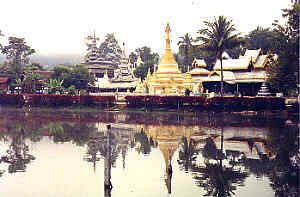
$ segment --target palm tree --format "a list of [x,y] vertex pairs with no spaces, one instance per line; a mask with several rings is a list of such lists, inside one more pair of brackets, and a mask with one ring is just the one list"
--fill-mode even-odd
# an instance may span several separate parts
[[188,33],[187,33],[183,36],[179,37],[181,40],[176,44],[180,47],[179,48],[184,50],[185,62],[185,66],[188,66],[189,62],[189,48],[191,47],[193,39],[192,38],[190,34]]
[[220,59],[221,67],[221,96],[223,96],[223,73],[222,54],[227,50],[229,50],[238,47],[244,43],[243,39],[244,38],[240,37],[240,33],[234,33],[237,31],[232,23],[232,20],[228,20],[225,16],[219,16],[218,18],[214,17],[214,20],[211,22],[205,21],[206,28],[204,28],[197,31],[201,35],[196,39],[203,42],[200,46],[201,49],[208,52],[213,54],[218,58]]

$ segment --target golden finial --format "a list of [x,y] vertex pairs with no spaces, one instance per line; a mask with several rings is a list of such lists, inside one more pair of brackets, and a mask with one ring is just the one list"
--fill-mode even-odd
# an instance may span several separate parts
[[126,57],[125,47],[125,43],[123,41],[123,48],[122,53],[123,57]]
[[169,34],[171,31],[169,23],[167,23],[165,31],[166,34],[165,37],[166,44],[165,53],[161,61],[159,66],[158,67],[158,73],[160,69],[161,64],[162,65],[177,65],[175,66],[176,68],[174,69],[178,70],[178,66],[177,63],[174,58],[173,54],[171,53],[170,40],[170,36]]
[[171,31],[169,23],[168,22],[165,30],[166,36],[166,49],[168,49],[169,51],[170,47],[170,33]]
[[168,35],[171,31],[169,23],[169,21],[166,26],[166,27],[165,31]]

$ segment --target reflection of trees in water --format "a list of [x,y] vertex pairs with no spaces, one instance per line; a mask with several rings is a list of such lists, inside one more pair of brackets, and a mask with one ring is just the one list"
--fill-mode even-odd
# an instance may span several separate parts
[[295,126],[282,124],[282,121],[277,121],[271,128],[267,139],[264,143],[265,149],[269,151],[264,155],[260,155],[260,159],[247,158],[242,152],[226,150],[225,158],[231,167],[225,167],[221,168],[220,162],[216,164],[210,164],[211,159],[218,160],[221,151],[217,149],[212,139],[208,138],[202,152],[202,154],[205,159],[205,167],[201,166],[199,171],[199,166],[195,167],[191,167],[193,170],[203,174],[202,176],[197,175],[195,178],[200,186],[204,187],[208,191],[208,195],[223,196],[221,195],[230,196],[230,192],[224,192],[223,190],[227,188],[229,190],[230,188],[235,189],[235,187],[227,186],[226,180],[221,187],[220,184],[221,182],[228,179],[228,181],[233,183],[237,181],[236,178],[238,178],[238,184],[240,178],[246,178],[248,173],[232,170],[233,168],[244,167],[250,173],[260,177],[266,176],[269,177],[271,184],[276,196],[290,197],[299,196],[299,152],[298,154],[299,146],[299,135],[298,128]]
[[8,150],[7,151],[7,155],[5,155],[1,157],[1,161],[9,164],[8,168],[8,172],[11,173],[21,172],[25,172],[26,166],[28,164],[33,160],[36,158],[32,155],[28,153],[29,151],[28,145],[26,145],[25,140],[24,134],[24,130],[20,130],[22,131],[18,133],[14,133],[11,137],[11,143]]
[[56,122],[54,123],[50,123],[46,126],[49,131],[50,135],[51,137],[52,135],[54,143],[61,142],[68,142],[70,141],[74,143],[79,146],[81,146],[85,145],[96,130],[95,126],[94,125],[75,123],[71,123],[67,122],[61,123]]
[[181,143],[179,147],[179,157],[177,161],[180,166],[183,166],[185,171],[188,171],[189,168],[195,161],[199,151],[195,147],[195,141],[192,139],[187,139],[186,137],[182,137]]
[[107,129],[106,133],[104,132],[97,132],[95,136],[90,139],[88,143],[88,149],[86,154],[83,159],[89,162],[93,162],[94,166],[94,172],[96,169],[96,162],[100,160],[101,156],[104,160],[104,196],[107,197],[111,196],[112,183],[111,182],[111,167],[115,167],[117,158],[121,152],[123,160],[123,168],[125,168],[125,158],[127,150],[128,150],[129,142],[131,142],[131,134],[125,131],[119,130],[111,130],[111,125],[107,125]]
[[[243,185],[244,181],[248,177],[248,173],[243,171],[237,166],[236,166],[234,162],[228,162],[232,164],[228,166],[222,165],[222,160],[226,160],[230,158],[230,160],[235,160],[235,157],[231,155],[231,157],[226,158],[226,155],[220,150],[219,150],[214,142],[211,138],[207,138],[205,145],[202,151],[202,154],[205,159],[204,161],[204,165],[198,165],[194,164],[190,167],[192,172],[196,173],[193,178],[195,179],[198,186],[203,187],[207,191],[206,195],[213,196],[218,196],[222,197],[234,195],[234,190],[236,190],[236,187]],[[211,163],[213,159],[215,162]]]
[[196,165],[191,166],[192,171],[198,173],[193,177],[196,181],[197,185],[204,188],[207,192],[208,193],[204,196],[214,196],[223,197],[230,196],[234,194],[234,190],[236,190],[236,186],[241,186],[244,182],[247,177],[248,177],[248,173],[246,172],[242,172],[241,170],[230,167],[221,166],[220,163],[214,164],[207,162],[204,166],[200,166]]
[[272,161],[274,166],[269,176],[271,181],[271,185],[275,192],[275,196],[299,196],[299,164],[295,163],[295,159],[297,159],[299,155],[299,140],[299,134],[298,127],[291,125],[275,125],[272,128],[268,138],[267,145],[275,156],[275,157]]
[[42,138],[41,128],[43,127],[42,123],[38,122],[30,121],[18,121],[14,122],[8,122],[6,125],[6,127],[8,131],[7,135],[9,135],[12,133],[17,133],[21,131],[19,130],[23,130],[24,132],[24,138],[28,138],[33,142],[37,142],[41,140]]
[[[33,142],[38,142],[45,136],[50,135],[55,143],[60,142],[68,142],[70,141],[74,143],[79,146],[85,145],[88,141],[93,132],[97,131],[93,123],[89,124],[90,123],[81,124],[83,123],[65,122],[52,122],[45,124],[41,122],[37,121],[28,121],[19,120],[15,121],[8,121],[5,125],[1,125],[8,131],[4,136],[9,136],[11,133],[18,132],[22,129],[24,130],[24,137],[29,139]],[[0,140],[6,138],[0,135]]]
[[297,164],[299,157],[298,153],[299,145],[299,132],[297,127],[292,125],[286,125],[281,122],[275,122],[268,134],[267,140],[265,144],[266,148],[270,150],[269,155],[265,156],[261,160],[257,160],[244,157],[240,160],[241,164],[246,167],[249,171],[259,177],[265,176],[269,177],[271,182],[271,186],[275,192],[275,196],[290,197],[299,196],[299,163]]
[[100,159],[100,157],[105,158],[106,155],[109,150],[111,153],[111,160],[114,167],[115,163],[115,162],[119,154],[121,153],[124,158],[129,145],[130,147],[132,144],[130,133],[126,132],[125,132],[121,129],[112,128],[110,132],[110,144],[108,147],[108,133],[106,132],[98,132],[92,133],[94,134],[90,136],[87,144],[88,146],[87,154],[85,158],[88,160],[93,161],[91,158],[92,157]]
[[209,162],[210,159],[216,160],[221,157],[222,157],[222,151],[218,149],[217,148],[216,144],[215,143],[211,137],[210,137],[206,139],[206,142],[202,151],[202,154],[205,159],[205,162]]
[[107,144],[108,142],[108,138],[106,134],[102,132],[97,132],[97,133],[94,137],[90,137],[90,139],[87,144],[88,146],[87,155],[86,153],[85,159],[86,161],[91,162],[99,161],[100,159],[101,158],[105,158],[106,156],[109,151],[111,155],[110,156],[111,164],[114,168],[117,159],[120,153],[122,153],[122,157],[126,157],[126,152],[128,149],[130,138],[130,136],[121,134],[122,133],[115,132],[111,132],[110,137],[110,143],[109,147]]
[[0,142],[4,142],[4,143],[8,142],[8,137],[6,133],[2,132],[0,132]]
[[136,143],[138,143],[137,151],[140,152],[142,152],[144,154],[150,154],[151,150],[151,147],[157,147],[157,143],[154,142],[152,137],[150,137],[148,138],[146,133],[142,130],[141,132],[135,133],[135,135],[134,135]]

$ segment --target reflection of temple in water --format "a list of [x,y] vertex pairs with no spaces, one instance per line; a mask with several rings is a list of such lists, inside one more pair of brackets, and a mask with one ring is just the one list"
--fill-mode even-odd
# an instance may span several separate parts
[[161,125],[163,126],[138,126],[138,131],[143,132],[147,135],[148,139],[148,141],[153,140],[155,144],[157,144],[163,156],[165,163],[165,183],[167,187],[168,191],[168,193],[171,193],[171,189],[172,171],[173,173],[172,166],[172,159],[180,143],[181,143],[182,137],[186,137],[190,142],[191,136],[196,132],[191,130],[193,129],[191,128],[187,128],[184,126],[177,125],[171,126],[165,126]]
[[[210,128],[205,131],[203,128],[203,130],[207,137],[211,137],[217,146],[218,149],[221,149],[221,129],[223,129],[224,134],[224,138],[223,147],[224,151],[228,153],[231,152],[238,152],[243,155],[247,158],[256,159],[260,159],[264,156],[269,156],[270,158],[271,154],[266,145],[267,136],[269,131],[267,128],[263,128],[252,126],[234,126],[236,127],[230,126],[223,126],[223,128],[217,128],[212,129]],[[204,143],[198,144],[199,148],[203,148]]]
[[[204,147],[207,138],[212,138],[215,143],[219,146],[221,138],[221,128],[216,128],[196,126],[187,127],[187,126],[174,125],[164,126],[145,125],[143,126],[138,126],[138,130],[143,130],[150,140],[151,137],[155,143],[157,143],[166,161],[168,157],[168,150],[171,149],[171,155],[173,155],[181,141],[181,137],[186,137],[189,143],[191,139],[195,142],[193,144],[196,149],[200,149]],[[223,127],[224,135],[224,150],[238,150],[244,153],[246,157],[260,159],[260,155],[265,154],[267,155],[269,152],[266,147],[265,144],[269,130],[267,128],[263,128],[246,126],[242,127],[225,126]]]
[[111,167],[114,166],[119,154],[122,154],[123,167],[124,169],[126,164],[125,159],[128,147],[133,141],[133,130],[129,129],[123,128],[118,125],[110,126],[112,125],[106,125],[99,123],[97,125],[98,131],[93,138],[89,140],[88,145],[88,150],[86,155],[84,159],[89,162],[93,162],[94,172],[96,171],[96,162],[100,160],[101,156],[104,160],[104,196],[107,197],[111,196],[111,191],[113,187],[111,180]]
[[[172,161],[174,154],[183,143],[183,138],[186,138],[187,146],[195,150],[201,150],[205,145],[208,138],[212,139],[216,145],[218,149],[220,149],[221,131],[220,127],[195,126],[173,125],[140,125],[118,124],[111,124],[110,135],[107,131],[107,125],[103,123],[96,123],[97,132],[88,143],[88,151],[85,160],[93,162],[95,171],[96,169],[96,162],[103,158],[105,166],[105,180],[106,184],[109,184],[111,179],[111,167],[115,165],[117,159],[121,154],[123,163],[123,168],[125,168],[126,162],[126,153],[128,149],[128,146],[132,147],[136,146],[138,152],[140,152],[141,148],[145,148],[143,143],[147,143],[153,147],[158,147],[164,159],[164,168],[165,184],[167,187],[169,193],[171,193],[172,169]],[[266,148],[265,143],[268,131],[266,128],[235,126],[223,126],[223,147],[224,153],[229,156],[238,152],[238,154],[250,159],[261,159],[262,155],[270,156],[269,152]],[[152,149],[143,151],[144,155],[150,153]],[[146,140],[142,140],[141,136],[145,136]]]
[[[187,147],[192,146],[196,150],[201,150],[205,145],[208,138],[212,139],[217,146],[218,149],[221,149],[221,128],[216,128],[195,126],[187,127],[189,126],[173,125],[166,126],[164,125],[157,126],[151,125],[142,125],[137,127],[139,132],[140,131],[144,133],[148,136],[148,141],[153,140],[158,147],[162,154],[165,162],[165,179],[168,192],[171,193],[171,182],[172,174],[170,174],[168,169],[172,166],[172,159],[177,149],[183,142],[183,137],[187,138]],[[227,156],[232,156],[235,152],[249,159],[260,159],[264,156],[272,156],[266,146],[266,140],[268,131],[266,128],[250,127],[237,127],[227,126],[222,128],[224,133],[223,138],[223,149]]]

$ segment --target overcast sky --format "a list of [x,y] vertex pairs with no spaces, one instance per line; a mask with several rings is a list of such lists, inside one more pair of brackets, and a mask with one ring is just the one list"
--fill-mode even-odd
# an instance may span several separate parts
[[0,29],[5,36],[0,40],[3,44],[8,36],[24,37],[28,44],[40,54],[86,54],[85,38],[96,30],[96,35],[103,41],[106,33],[114,33],[120,44],[125,43],[128,53],[139,47],[148,46],[155,52],[162,53],[164,49],[164,29],[167,22],[169,22],[171,27],[172,51],[177,50],[176,44],[178,41],[178,37],[188,33],[195,35],[197,30],[203,27],[203,20],[211,20],[215,16],[224,15],[233,21],[236,27],[240,32],[247,33],[258,26],[271,27],[272,22],[276,19],[281,19],[282,9],[287,8],[290,4],[290,0],[249,0],[247,1],[235,0],[136,0],[6,0],[1,2],[0,19]]

